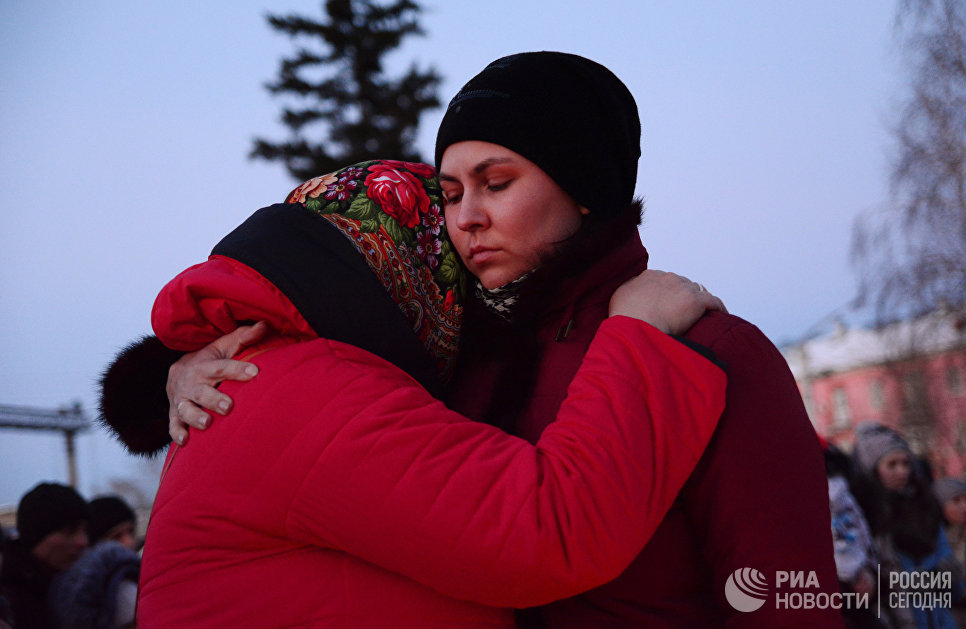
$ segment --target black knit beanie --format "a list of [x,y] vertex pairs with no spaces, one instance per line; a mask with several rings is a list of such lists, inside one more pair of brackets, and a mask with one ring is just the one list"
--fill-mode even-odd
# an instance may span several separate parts
[[129,505],[120,498],[115,496],[105,496],[94,499],[89,503],[90,521],[88,529],[91,546],[102,538],[115,526],[129,521],[136,525],[136,515]]
[[623,210],[633,201],[640,150],[641,127],[635,100],[625,85],[609,70],[600,64],[576,55],[557,52],[528,52],[505,57],[493,62],[466,84],[451,101],[438,131],[434,160],[438,170],[445,149],[453,143],[470,140],[490,142],[512,150],[536,164],[581,205],[600,217],[609,217]]
[[58,483],[41,483],[25,494],[18,505],[17,516],[17,529],[21,542],[26,548],[31,550],[51,533],[67,528],[72,528],[89,519],[87,502],[72,488]]

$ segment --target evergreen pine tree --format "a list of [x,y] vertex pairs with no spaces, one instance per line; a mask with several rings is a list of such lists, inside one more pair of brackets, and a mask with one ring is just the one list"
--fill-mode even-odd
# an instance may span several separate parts
[[364,160],[381,158],[422,161],[414,145],[420,115],[425,110],[439,106],[437,91],[440,78],[434,69],[419,70],[413,62],[406,74],[398,78],[385,77],[383,65],[385,55],[399,46],[406,36],[424,34],[415,19],[422,9],[413,0],[398,0],[387,5],[367,0],[327,0],[324,4],[325,18],[322,22],[296,15],[267,17],[271,27],[293,38],[313,39],[322,44],[319,53],[301,46],[293,57],[281,60],[278,78],[265,86],[273,94],[295,95],[302,108],[283,107],[282,122],[292,131],[292,139],[277,143],[256,137],[250,157],[283,161],[291,174],[300,181]]

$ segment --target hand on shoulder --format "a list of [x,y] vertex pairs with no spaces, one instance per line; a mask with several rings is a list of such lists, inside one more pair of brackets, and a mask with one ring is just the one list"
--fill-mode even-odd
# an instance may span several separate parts
[[686,331],[708,310],[727,311],[722,301],[711,293],[704,286],[677,274],[656,270],[647,270],[621,285],[612,296],[609,309],[609,316],[623,315],[641,320],[668,334],[681,334]]

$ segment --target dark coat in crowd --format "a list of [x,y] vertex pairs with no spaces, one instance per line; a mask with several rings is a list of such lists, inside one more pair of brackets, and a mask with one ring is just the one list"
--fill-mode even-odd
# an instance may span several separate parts
[[45,629],[55,627],[49,617],[47,602],[50,585],[55,574],[35,559],[18,539],[5,541],[3,549],[3,566],[0,575],[0,596],[9,602],[14,622],[13,626],[17,628]]
[[136,553],[116,541],[106,540],[92,547],[70,568],[53,579],[50,592],[50,611],[58,629],[114,629],[131,626],[134,621],[135,599],[141,559]]

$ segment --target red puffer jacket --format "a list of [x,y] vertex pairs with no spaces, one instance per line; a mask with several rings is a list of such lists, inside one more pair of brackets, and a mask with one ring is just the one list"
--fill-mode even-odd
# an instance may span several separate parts
[[152,317],[157,335],[169,346],[184,350],[204,345],[246,319],[266,319],[277,334],[247,353],[261,371],[251,383],[222,385],[236,403],[230,415],[169,452],[146,538],[139,595],[138,627],[433,627],[510,626],[514,619],[507,607],[538,605],[591,588],[617,576],[649,539],[707,444],[723,405],[725,374],[699,354],[640,321],[618,316],[604,322],[553,424],[535,445],[450,411],[396,366],[356,347],[314,336],[292,304],[257,272],[233,260],[216,256],[176,277],[160,294]]
[[[689,330],[685,338],[711,350],[727,367],[728,380],[725,409],[709,447],[650,542],[623,574],[612,582],[574,598],[552,604],[525,617],[535,625],[559,629],[642,627],[658,629],[775,629],[783,627],[839,628],[843,622],[837,609],[779,606],[779,594],[833,595],[839,591],[834,562],[826,478],[819,444],[792,376],[781,354],[755,326],[735,316],[711,311]],[[606,320],[610,296],[619,285],[646,269],[648,255],[636,233],[566,285],[545,308],[538,333],[539,356],[534,386],[512,432],[534,443],[555,426],[551,422],[599,326]],[[497,335],[476,327],[474,332],[492,340],[494,363],[473,363],[471,352],[447,398],[454,409],[480,420],[496,390],[500,365],[517,360],[517,347],[499,347]],[[738,611],[725,599],[726,585],[733,572],[747,568],[761,572],[769,584],[768,597],[760,609],[750,612]],[[795,588],[777,583],[777,571],[815,574],[819,587]]]

